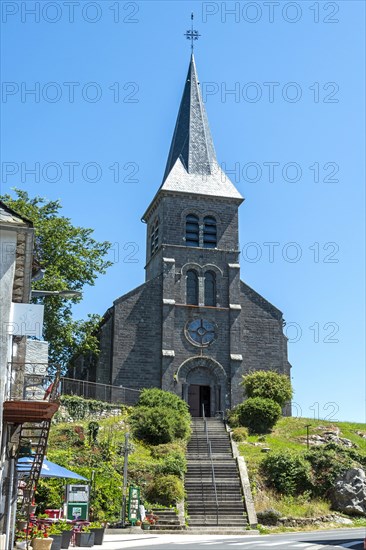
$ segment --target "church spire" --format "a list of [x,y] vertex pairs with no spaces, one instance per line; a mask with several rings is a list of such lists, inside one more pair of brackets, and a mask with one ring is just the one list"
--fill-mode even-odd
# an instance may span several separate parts
[[164,182],[179,157],[188,174],[207,175],[212,173],[213,167],[213,163],[216,162],[216,155],[208,123],[207,117],[200,90],[194,57],[193,53],[191,57],[184,89],[173,137],[163,180]]
[[239,204],[244,200],[240,193],[223,171],[218,163],[210,131],[206,112],[202,98],[193,53],[190,60],[187,76],[173,136],[162,183],[155,196],[143,216],[142,220],[147,221],[157,200],[165,193],[176,193],[233,199]]

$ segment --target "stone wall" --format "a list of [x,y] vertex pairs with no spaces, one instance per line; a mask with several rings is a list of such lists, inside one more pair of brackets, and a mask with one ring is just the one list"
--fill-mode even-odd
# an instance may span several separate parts
[[114,304],[114,327],[112,373],[111,383],[118,386],[122,385],[130,388],[153,387],[161,387],[161,361],[162,347],[161,326],[162,282],[160,276],[135,289],[119,299]]

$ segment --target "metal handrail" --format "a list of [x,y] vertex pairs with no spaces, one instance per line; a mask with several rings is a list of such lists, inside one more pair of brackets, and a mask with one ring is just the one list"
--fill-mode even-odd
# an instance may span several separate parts
[[209,457],[211,465],[212,481],[212,483],[214,490],[216,509],[216,525],[220,524],[219,523],[218,518],[219,520],[219,506],[217,493],[215,473],[213,460],[212,453],[212,449],[211,442],[208,435],[208,426],[206,416],[205,417],[204,405],[202,405],[202,414],[203,418],[207,444],[207,453]]
[[17,401],[21,400],[30,401],[58,401],[58,390],[60,378],[60,367],[55,367],[55,373],[50,374],[48,369],[49,363],[25,362],[17,362],[13,361],[8,363],[8,370],[6,380],[6,401]]
[[89,399],[98,399],[116,405],[123,403],[129,405],[133,405],[137,402],[141,392],[141,389],[130,388],[97,382],[66,377],[62,376],[60,379],[60,391],[61,395],[75,395]]

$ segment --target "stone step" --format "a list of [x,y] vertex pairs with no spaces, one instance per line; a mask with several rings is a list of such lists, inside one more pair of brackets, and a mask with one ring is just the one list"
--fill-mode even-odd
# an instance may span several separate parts
[[[189,516],[194,519],[205,518],[205,517],[210,519],[215,518],[216,520],[216,510],[217,509],[213,510],[214,509],[210,510],[198,512],[189,513]],[[246,515],[244,511],[242,510],[238,510],[238,511],[234,513],[234,512],[225,511],[225,513],[223,513],[219,508],[219,516],[222,517],[229,517],[237,519],[237,518],[242,519],[246,519]]]
[[[207,477],[198,477],[195,479],[191,478],[185,481],[185,486],[191,490],[203,488],[201,489],[213,489],[213,485],[212,481],[211,476]],[[223,479],[222,478],[218,484],[217,479],[215,484],[217,489],[218,487],[222,492],[225,488],[229,491],[231,491],[238,486],[232,478]]]
[[[215,475],[216,483],[222,484],[227,481],[229,482],[236,483],[236,479],[237,471],[229,471],[217,473],[215,469]],[[201,475],[199,472],[196,472],[186,475],[186,481],[190,481],[205,480],[205,482],[212,482],[212,471],[203,471]]]
[[[185,481],[185,486],[192,489],[196,489],[202,487],[202,488],[213,489],[213,485],[212,481],[211,476],[205,477],[200,477],[195,478],[197,479],[191,478]],[[217,479],[215,485],[220,488],[220,492],[226,487],[228,491],[232,491],[232,489],[238,486],[232,478],[225,478],[220,480],[218,484]]]
[[173,525],[170,523],[161,523],[159,522],[154,525],[151,525],[150,530],[151,531],[164,531],[167,529],[169,529],[173,531],[181,531],[185,526],[178,523],[177,525]]
[[[187,502],[194,502],[195,500],[204,501],[211,501],[209,500],[215,501],[216,499],[214,491],[202,491],[196,490],[198,491],[187,491]],[[241,501],[241,495],[240,491],[226,492],[221,492],[217,491],[216,494],[219,502],[224,503],[234,501]]]
[[[216,502],[216,498],[214,493],[209,494],[195,493],[188,493],[187,498],[187,502],[189,506],[202,506],[202,502],[206,506],[210,505],[210,504],[214,505]],[[232,504],[234,501],[238,505],[242,504],[241,496],[238,492],[238,494],[231,494],[223,495],[217,494],[217,499],[220,506],[226,505],[228,503]]]
[[[212,469],[211,465],[204,465],[202,466],[188,466],[186,475],[199,475],[201,474],[206,476],[211,475]],[[233,463],[226,466],[220,466],[213,464],[215,473],[215,476],[221,475],[222,476],[228,475],[232,476],[237,470],[236,465],[237,464]]]
[[227,519],[220,520],[220,517],[218,522],[216,519],[200,521],[195,521],[193,520],[189,522],[189,525],[193,527],[209,526],[209,525],[221,527],[239,527],[241,526],[244,530],[248,523],[246,522],[231,521]]
[[[203,501],[194,504],[187,501],[187,505],[189,513],[200,514],[216,514],[216,505],[214,500],[210,501],[211,502]],[[242,501],[229,502],[228,500],[229,504],[227,507],[225,502],[220,502],[219,507],[220,513],[224,515],[237,514],[242,515],[245,511]]]
[[236,462],[232,460],[232,456],[228,456],[226,459],[222,460],[220,459],[211,461],[206,459],[198,460],[189,460],[187,463],[187,471],[200,471],[204,469],[212,469],[212,464],[217,471],[221,471],[236,470]]

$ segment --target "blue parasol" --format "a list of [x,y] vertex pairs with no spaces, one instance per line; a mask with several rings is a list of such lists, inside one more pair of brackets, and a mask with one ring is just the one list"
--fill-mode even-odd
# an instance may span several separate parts
[[[59,478],[74,479],[88,481],[86,478],[61,466],[44,458],[40,475],[42,477],[48,477]],[[17,470],[20,475],[26,475],[30,472],[33,462],[33,457],[29,456],[20,458],[17,463]]]

